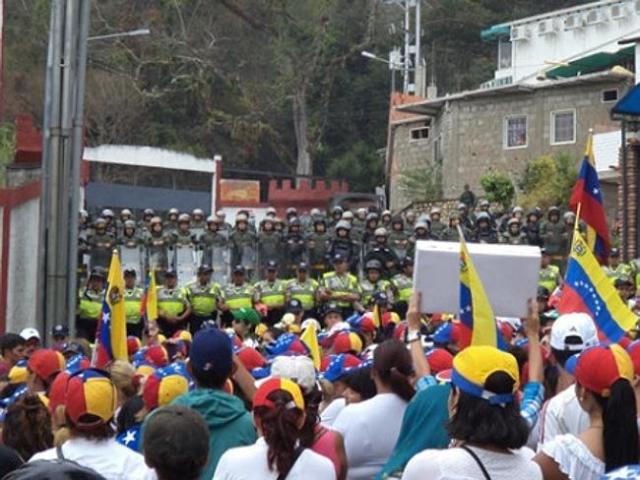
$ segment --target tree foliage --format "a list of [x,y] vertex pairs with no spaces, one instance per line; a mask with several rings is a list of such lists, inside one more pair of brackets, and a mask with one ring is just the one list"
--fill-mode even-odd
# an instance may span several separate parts
[[544,209],[558,205],[566,205],[577,177],[577,161],[570,155],[566,153],[562,153],[552,156],[542,156],[529,163],[520,183],[522,194],[518,200],[524,208],[531,208],[537,206]]
[[480,178],[480,183],[485,192],[487,198],[490,202],[499,203],[506,210],[510,207],[516,194],[515,187],[509,175],[501,172],[490,172]]
[[399,175],[399,181],[398,186],[402,193],[415,201],[422,202],[429,202],[441,199],[443,194],[441,165],[436,164],[430,164],[425,168],[408,172],[404,172]]

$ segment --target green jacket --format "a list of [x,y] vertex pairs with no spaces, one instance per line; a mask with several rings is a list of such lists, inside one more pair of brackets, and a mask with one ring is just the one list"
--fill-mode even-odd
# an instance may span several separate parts
[[221,456],[229,449],[242,446],[253,445],[257,439],[251,416],[240,399],[221,390],[201,388],[196,389],[177,398],[172,404],[185,406],[200,413],[204,418],[209,428],[210,437],[209,444],[209,460],[200,477],[203,480],[211,480]]

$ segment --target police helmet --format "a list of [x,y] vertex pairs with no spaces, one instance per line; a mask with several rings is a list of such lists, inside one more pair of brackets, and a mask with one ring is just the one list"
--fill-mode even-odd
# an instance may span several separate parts
[[158,224],[162,224],[162,220],[160,217],[156,216],[153,216],[150,221],[150,225]]
[[416,232],[420,229],[429,230],[429,225],[426,221],[422,220],[418,222],[417,222],[414,227],[414,232]]
[[180,209],[173,207],[168,210],[168,215],[179,215],[179,210]]
[[367,214],[366,218],[366,222],[373,220],[377,221],[379,218],[378,214],[375,212],[371,212]]
[[512,214],[514,214],[518,213],[522,214],[524,213],[524,209],[523,208],[519,206],[514,206],[512,210]]
[[440,215],[441,213],[441,209],[437,207],[435,207],[431,209],[430,214],[432,216],[437,214]]
[[88,218],[89,214],[88,213],[85,209],[81,209],[80,208],[79,213],[80,218],[84,218],[84,219]]
[[134,279],[137,275],[137,273],[135,269],[131,268],[128,268],[123,271],[123,277],[125,278],[130,277],[134,277]]
[[310,214],[313,218],[314,217],[322,215],[320,209],[316,208],[312,208],[310,212]]
[[135,231],[136,225],[135,221],[131,220],[126,220],[123,225],[125,229],[134,229]]
[[154,216],[155,214],[154,210],[150,208],[148,208],[143,211],[143,216]]
[[353,220],[354,218],[354,216],[352,212],[348,210],[343,213],[341,218],[344,220]]
[[289,227],[295,227],[293,226],[299,227],[301,224],[301,222],[299,218],[297,217],[292,217],[289,222]]
[[340,229],[343,229],[349,231],[351,230],[351,226],[349,222],[345,220],[341,220],[337,222],[336,227],[336,231]]
[[204,217],[204,212],[202,209],[198,208],[197,208],[192,211],[192,216],[194,217],[198,216],[200,217]]
[[486,199],[481,199],[479,202],[479,207],[488,207],[490,206],[490,202]]
[[213,268],[210,265],[206,264],[202,264],[202,265],[198,267],[198,272],[199,274],[204,273],[211,273],[213,272]]
[[236,215],[235,222],[237,224],[241,222],[246,222],[248,221],[248,217],[247,215],[243,213],[240,213]]
[[392,218],[392,225],[398,224],[403,225],[404,225],[404,221],[401,216],[396,216]]
[[570,220],[571,220],[575,221],[576,216],[574,212],[570,211],[568,211],[564,213],[563,218],[565,221]]
[[105,218],[113,218],[114,216],[114,214],[112,210],[110,209],[104,209],[101,214],[102,217]]
[[297,211],[296,208],[292,207],[290,207],[286,209],[286,215],[288,216],[293,215],[297,215]]
[[382,217],[387,216],[389,216],[389,218],[392,214],[390,210],[384,210],[381,215]]
[[414,263],[414,261],[412,257],[408,256],[406,256],[401,260],[400,264],[403,268],[404,267],[415,264]]
[[190,215],[186,213],[183,213],[179,215],[178,219],[178,223],[188,223],[191,221],[191,217]]
[[206,222],[208,224],[212,223],[216,223],[217,224],[219,220],[218,219],[215,215],[211,215],[207,217]]
[[95,267],[91,270],[89,279],[94,278],[105,279],[106,277],[106,273],[104,268],[100,267]]
[[106,228],[107,224],[107,221],[103,218],[99,218],[94,222],[94,226],[96,229],[101,228]]
[[333,207],[332,212],[332,216],[338,214],[342,214],[344,211],[342,207],[338,205],[337,205]]
[[375,229],[374,234],[375,237],[387,237],[388,235],[386,228],[382,227],[380,227]]
[[126,216],[130,217],[133,215],[130,209],[124,208],[126,209],[121,210],[120,215],[121,217]]
[[520,226],[521,225],[521,221],[519,219],[515,218],[510,218],[507,223],[508,227],[509,227],[512,225],[516,225]]
[[373,259],[375,260],[370,260],[366,262],[365,267],[365,271],[372,270],[376,270],[380,271],[382,270],[382,266],[381,261]]

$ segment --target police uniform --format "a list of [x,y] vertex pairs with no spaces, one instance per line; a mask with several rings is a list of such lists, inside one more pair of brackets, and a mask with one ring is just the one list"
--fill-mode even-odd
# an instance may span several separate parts
[[367,278],[364,278],[360,283],[360,288],[362,292],[361,302],[362,306],[366,309],[370,303],[372,299],[375,294],[381,292],[386,294],[388,298],[391,298],[392,291],[391,287],[391,283],[387,280],[382,279],[378,279],[375,283],[371,281]]
[[313,312],[316,306],[316,295],[319,285],[317,281],[311,278],[307,278],[305,282],[301,282],[296,278],[289,280],[286,286],[286,290],[289,300],[298,300],[300,303],[306,315]]
[[256,303],[261,303],[267,306],[268,310],[266,321],[267,325],[273,325],[279,321],[283,313],[283,308],[286,301],[285,294],[286,282],[280,279],[277,279],[272,282],[268,280],[263,280],[255,284],[255,299]]
[[169,317],[175,317],[183,314],[189,305],[185,291],[178,287],[171,289],[162,286],[157,288],[157,300],[159,316],[158,319],[158,325],[162,333],[168,338],[172,336],[176,331],[185,329],[188,323],[188,319],[176,322],[170,322],[163,316],[161,312],[165,313]]
[[538,285],[545,288],[551,295],[555,290],[559,284],[560,278],[560,270],[558,266],[551,264],[544,268],[539,271],[539,276]]
[[[255,293],[255,290],[251,284],[244,282],[243,284],[238,286],[232,283],[225,285],[222,290],[225,303],[229,310],[235,310],[243,308],[253,308],[253,301]],[[222,322],[224,326],[230,326],[233,317],[229,312],[225,312],[222,316]]]
[[86,339],[93,344],[95,337],[98,321],[101,315],[105,293],[105,289],[97,290],[92,289],[87,286],[79,290],[77,310],[77,337]]
[[125,289],[123,297],[124,299],[127,330],[127,335],[131,335],[141,338],[143,329],[141,308],[144,295],[144,290],[140,287],[134,287],[130,289]]
[[217,309],[218,307],[218,301],[222,299],[223,295],[220,286],[214,282],[209,282],[203,286],[198,280],[188,283],[184,290],[192,310],[190,318],[190,330],[193,335],[197,332],[205,321],[216,320],[218,315]]
[[408,307],[408,304],[413,291],[413,278],[403,273],[399,273],[394,276],[391,281],[394,292],[395,304],[394,308],[402,320],[405,318]]
[[336,297],[347,294],[355,294],[360,296],[362,292],[357,280],[356,276],[347,272],[343,275],[338,275],[335,271],[325,273],[322,278],[322,287],[325,289],[330,290],[329,301],[340,307],[344,318],[348,318],[353,314],[354,308],[353,302],[338,300]]

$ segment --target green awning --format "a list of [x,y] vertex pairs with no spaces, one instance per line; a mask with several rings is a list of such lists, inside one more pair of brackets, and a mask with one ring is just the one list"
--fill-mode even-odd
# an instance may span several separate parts
[[565,66],[559,66],[545,72],[545,76],[550,79],[567,78],[602,71],[624,62],[630,59],[633,61],[635,46],[625,48],[613,53],[601,52],[595,53],[570,62]]
[[487,41],[495,40],[501,37],[510,37],[511,27],[508,25],[494,25],[487,29],[481,31],[481,39]]

